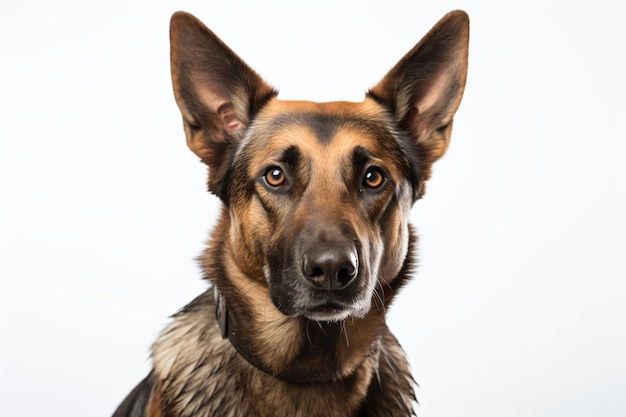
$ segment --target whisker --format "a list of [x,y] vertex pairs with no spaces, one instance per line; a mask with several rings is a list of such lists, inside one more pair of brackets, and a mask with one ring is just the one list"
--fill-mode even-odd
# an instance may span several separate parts
[[327,335],[327,334],[322,325],[321,322],[316,322],[321,331],[325,334],[323,335]]
[[[377,278],[379,278],[378,283],[380,284],[381,280],[389,289],[393,289],[392,288],[389,282],[382,277],[380,276]],[[381,286],[382,288],[382,285]]]
[[379,287],[381,293],[379,293],[377,288],[374,288],[374,289],[373,293],[377,302],[376,304],[379,304],[379,308],[384,312],[386,312],[386,310],[384,302],[384,288],[381,283],[377,280],[377,287]]
[[344,319],[341,323],[341,327],[340,332],[344,334],[347,347],[349,348],[350,346],[348,335],[347,336],[346,322]]
[[309,342],[310,346],[313,346],[313,343],[310,336],[309,330],[309,326],[310,320],[306,320],[306,324],[305,329],[306,336]]

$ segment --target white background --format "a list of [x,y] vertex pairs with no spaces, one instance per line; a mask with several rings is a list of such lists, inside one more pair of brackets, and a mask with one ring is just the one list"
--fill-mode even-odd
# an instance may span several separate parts
[[426,197],[413,209],[412,218],[420,233],[420,268],[412,284],[401,293],[389,315],[389,323],[407,351],[417,380],[420,417],[462,416],[626,416],[626,211],[625,58],[626,30],[616,1],[572,2],[421,1],[275,3],[277,2],[210,1],[12,2],[0,11],[1,160],[0,416],[108,416],[127,393],[149,370],[149,348],[168,317],[205,288],[195,261],[217,213],[218,200],[205,192],[206,170],[187,149],[170,85],[168,27],[170,14],[179,8],[196,14],[280,92],[283,99],[361,100],[366,89],[374,85],[448,10],[464,7],[472,19],[469,78],[465,96],[458,113],[449,152],[436,166]]

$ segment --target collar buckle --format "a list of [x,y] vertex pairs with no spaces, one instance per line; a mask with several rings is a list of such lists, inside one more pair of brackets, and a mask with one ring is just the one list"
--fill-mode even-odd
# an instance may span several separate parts
[[226,302],[223,296],[216,286],[214,286],[214,291],[216,311],[215,312],[216,316],[221,332],[222,338],[227,338],[228,333],[227,322],[228,316],[227,318],[228,313],[227,309]]

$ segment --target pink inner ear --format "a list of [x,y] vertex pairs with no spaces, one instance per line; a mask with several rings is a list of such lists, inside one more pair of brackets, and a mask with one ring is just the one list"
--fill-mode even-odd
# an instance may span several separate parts
[[236,115],[233,107],[231,103],[224,103],[218,108],[217,113],[224,127],[227,131],[232,132],[239,129],[244,127],[244,123],[238,119]]
[[436,77],[431,83],[428,88],[421,97],[420,96],[415,104],[417,108],[417,113],[422,114],[428,111],[432,106],[436,104],[445,90],[446,85],[448,81],[447,74],[443,73]]

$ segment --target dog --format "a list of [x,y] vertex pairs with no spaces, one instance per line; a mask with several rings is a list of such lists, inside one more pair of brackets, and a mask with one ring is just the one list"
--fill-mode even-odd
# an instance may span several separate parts
[[411,206],[425,194],[425,183],[431,176],[432,164],[443,155],[449,144],[454,115],[460,103],[466,81],[468,61],[469,19],[464,11],[453,11],[441,19],[366,95],[364,101],[320,103],[278,100],[276,91],[195,17],[183,12],[174,13],[170,27],[172,80],[175,98],[182,115],[187,145],[208,167],[208,190],[221,199],[221,213],[200,262],[205,278],[213,285],[175,315],[152,347],[153,370],[119,406],[113,417],[190,417],[265,416],[279,417],[414,416],[414,381],[401,346],[385,324],[385,314],[397,292],[408,282],[414,268],[415,235],[408,221]]

